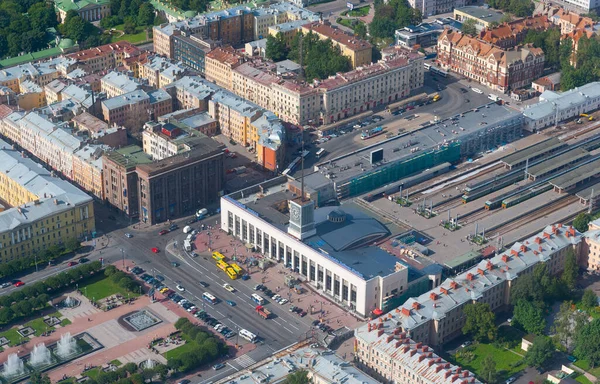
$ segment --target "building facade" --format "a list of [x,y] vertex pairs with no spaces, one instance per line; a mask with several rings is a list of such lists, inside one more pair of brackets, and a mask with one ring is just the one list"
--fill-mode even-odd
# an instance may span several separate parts
[[230,46],[218,47],[216,48],[206,55],[205,66],[205,75],[206,79],[228,90],[233,90],[232,79],[232,71],[243,63],[244,57],[239,54]]
[[353,68],[368,65],[372,63],[372,47],[370,43],[346,32],[336,27],[331,26],[331,24],[327,22],[314,22],[304,25],[302,28],[302,32],[306,34],[310,32],[317,34],[321,40],[331,39],[334,45],[340,48],[342,54],[350,58],[351,62]]
[[541,49],[530,47],[519,47],[515,49],[506,50],[496,47],[491,44],[451,30],[445,30],[438,40],[437,51],[437,62],[443,69],[451,71],[472,79],[498,91],[505,92],[530,85],[532,81],[540,77],[543,73],[545,56]]
[[136,132],[140,130],[145,122],[169,113],[173,112],[173,104],[171,96],[165,90],[159,89],[148,93],[142,90],[139,90],[105,100],[101,104],[103,117],[105,121],[111,125],[123,126]]
[[89,22],[99,21],[103,18],[111,15],[110,0],[54,0],[54,4],[58,15],[59,20],[62,24],[66,18],[67,12],[72,10],[77,12],[81,18]]
[[480,30],[479,38],[484,41],[503,49],[507,49],[515,47],[523,43],[527,34],[531,30],[541,32],[545,31],[553,27],[553,24],[546,15],[538,15],[529,17],[502,24],[492,28],[487,28],[481,31]]
[[465,0],[409,0],[409,5],[413,8],[419,10],[425,18],[431,16],[444,13],[450,13],[456,8],[464,7],[464,6],[473,2]]
[[141,50],[127,41],[119,41],[121,42],[104,45],[70,54],[66,56],[69,59],[73,60],[75,64],[83,69],[87,74],[111,70],[123,64],[125,59],[142,54]]
[[174,36],[173,41],[173,59],[179,61],[187,67],[201,74],[205,74],[205,59],[206,55],[211,49],[211,45],[206,43],[202,40],[198,39],[195,35],[188,36],[187,34],[182,32],[182,34]]

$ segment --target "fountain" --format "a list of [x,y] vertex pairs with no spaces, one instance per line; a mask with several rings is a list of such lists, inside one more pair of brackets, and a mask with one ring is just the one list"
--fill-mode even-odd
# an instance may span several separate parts
[[42,366],[46,366],[52,363],[52,359],[50,351],[43,342],[35,345],[29,357],[28,361],[30,365],[36,368]]
[[60,303],[63,307],[68,308],[72,308],[78,306],[80,303],[80,301],[70,296],[68,296]]
[[140,365],[143,369],[152,369],[156,366],[156,362],[154,360],[150,359],[147,360],[142,362]]
[[13,353],[8,356],[8,360],[3,364],[4,368],[2,375],[3,377],[8,378],[19,376],[25,374],[25,369],[23,361],[20,359],[16,353]]
[[63,334],[60,339],[57,343],[56,352],[58,356],[62,359],[67,358],[77,352],[77,346],[76,341],[68,331],[67,333]]

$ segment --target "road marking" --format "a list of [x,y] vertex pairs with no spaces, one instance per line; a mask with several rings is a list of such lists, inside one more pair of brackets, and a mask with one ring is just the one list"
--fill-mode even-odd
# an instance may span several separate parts
[[289,325],[297,330],[301,330],[300,329],[293,325],[294,324],[288,323]]
[[236,372],[240,370],[240,369],[237,368],[232,365],[231,363],[227,362],[226,364],[236,371]]

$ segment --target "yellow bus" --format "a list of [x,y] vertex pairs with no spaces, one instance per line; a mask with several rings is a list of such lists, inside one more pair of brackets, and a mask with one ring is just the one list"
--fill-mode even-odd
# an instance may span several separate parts
[[226,259],[225,258],[225,256],[220,253],[221,252],[216,251],[212,253],[212,258],[218,261]]
[[228,275],[231,280],[234,280],[238,278],[238,275],[234,269],[230,266],[225,269],[226,274]]
[[229,267],[229,264],[222,260],[218,260],[216,263],[216,266],[224,271]]
[[243,271],[241,267],[237,264],[235,263],[231,263],[230,265],[238,275],[241,275]]

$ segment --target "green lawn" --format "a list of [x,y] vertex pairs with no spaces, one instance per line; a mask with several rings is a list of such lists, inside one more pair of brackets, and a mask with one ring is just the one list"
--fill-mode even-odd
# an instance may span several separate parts
[[38,336],[42,333],[45,332],[50,329],[52,329],[55,327],[49,327],[43,320],[43,318],[37,318],[25,324],[25,326],[31,326],[36,332],[36,336]]
[[571,376],[578,382],[584,384],[593,384],[590,380],[586,378],[583,374],[575,373],[574,376]]
[[66,318],[62,320],[60,324],[63,327],[68,325],[72,323],[71,322],[69,319]]
[[370,11],[370,6],[363,6],[365,7],[356,8],[352,10],[348,11],[347,15],[353,17],[363,17],[368,15]]
[[87,285],[80,286],[79,288],[88,299],[99,300],[118,293],[125,297],[129,294],[130,297],[136,297],[140,295],[137,293],[132,293],[125,290],[112,281],[108,278],[103,275],[98,275],[98,277],[93,277]]
[[587,360],[582,359],[575,361],[574,365],[584,370],[597,377],[600,377],[600,367],[590,368],[590,366]]
[[114,360],[113,360],[109,363],[111,364],[118,367],[119,366],[120,366],[123,364],[119,361],[121,360],[116,359]]
[[100,372],[100,368],[94,368],[92,369],[82,373],[82,376],[84,376],[88,377],[92,379],[96,379],[96,378]]
[[168,359],[169,358],[174,358],[179,357],[190,352],[194,346],[194,342],[186,342],[186,343],[178,347],[164,353],[163,354],[164,357]]
[[348,19],[338,18],[337,21],[339,24],[352,29],[353,31],[357,24],[364,24],[363,22],[355,19]]
[[[118,36],[121,34],[113,34],[111,38],[112,43],[124,40],[134,44],[140,43],[146,41],[146,33],[144,28],[137,27],[135,34],[125,34],[122,36]],[[114,27],[117,31],[123,31],[124,24],[119,25]]]
[[469,359],[463,356],[458,357],[454,356],[456,363],[466,369],[470,370],[479,376],[480,373],[481,365],[485,357],[489,355],[493,357],[496,363],[496,368],[498,371],[501,379],[505,379],[517,373],[525,368],[525,364],[519,362],[522,358],[522,357],[506,349],[500,349],[491,344],[483,344],[479,343],[468,349],[472,349],[474,357],[473,359]]
[[12,328],[4,332],[0,333],[0,337],[4,336],[5,337],[10,341],[9,346],[12,346],[18,344],[21,339],[21,337],[18,332],[16,328]]
[[[43,318],[38,318],[24,324],[25,327],[30,326],[35,330],[35,336],[39,336],[42,333],[47,331],[45,330],[53,329],[53,327],[49,327],[44,323]],[[17,327],[16,326],[6,331],[1,333],[0,332],[0,337],[4,336],[10,341],[9,346],[17,345],[22,338],[17,331]]]
[[581,302],[577,302],[576,305],[576,307],[577,309],[587,313],[590,316],[595,319],[600,318],[600,307],[595,307],[589,310],[584,308],[581,304]]

